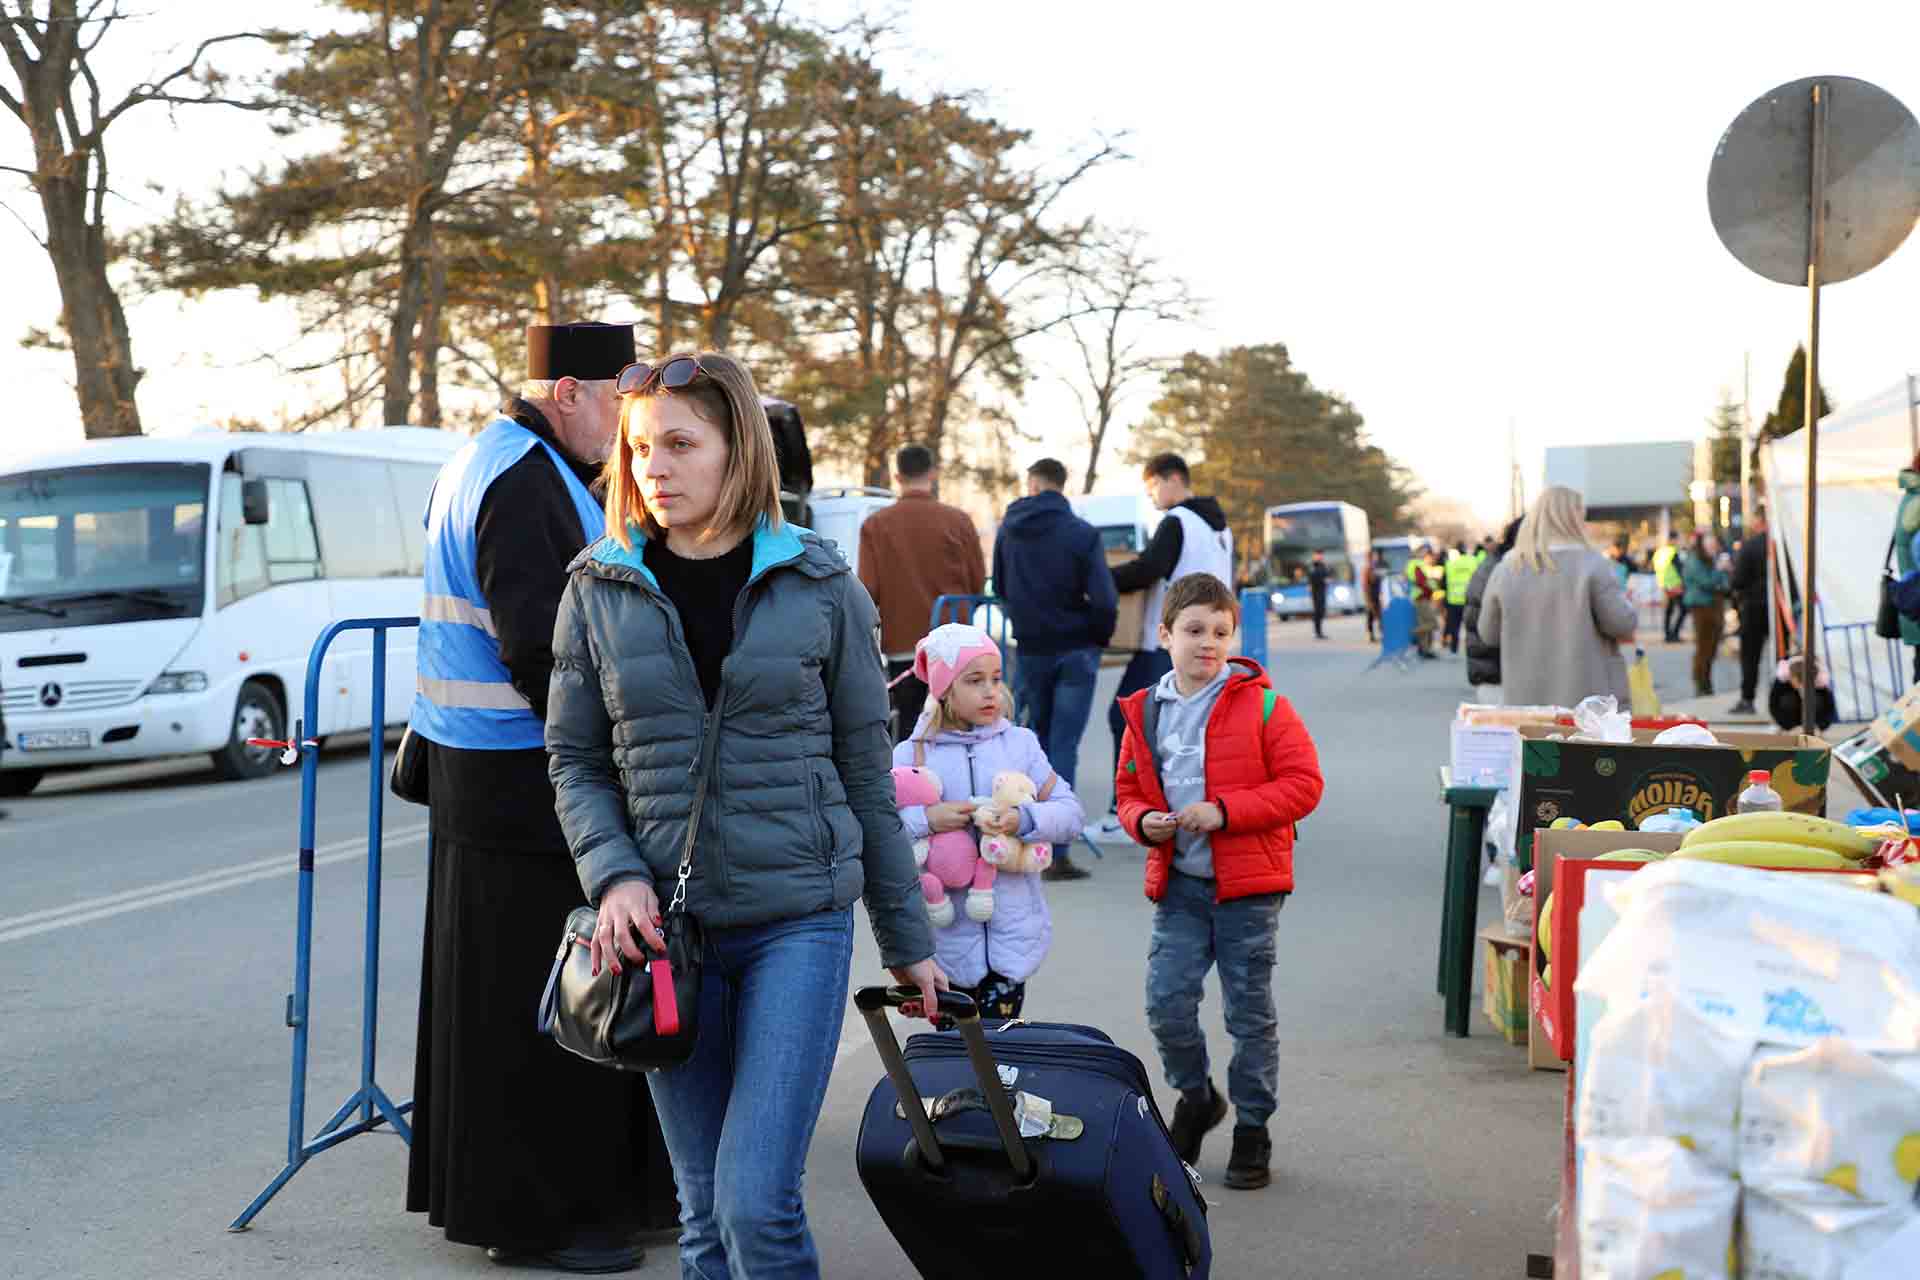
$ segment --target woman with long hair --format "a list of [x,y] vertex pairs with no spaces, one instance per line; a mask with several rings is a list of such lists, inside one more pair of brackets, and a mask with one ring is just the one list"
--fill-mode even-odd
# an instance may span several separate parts
[[[648,1074],[681,1196],[681,1265],[686,1276],[818,1277],[821,1269],[800,1196],[805,1159],[834,1061],[848,993],[855,898],[863,898],[883,962],[930,1007],[946,980],[936,964],[915,861],[895,807],[885,685],[872,600],[831,544],[782,520],[773,437],[752,377],[734,358],[710,352],[627,366],[616,381],[622,404],[606,492],[607,535],[577,558],[557,619],[546,738],[559,813],[587,899],[598,908],[592,963],[619,969],[644,962],[640,943],[661,949],[662,900],[684,883],[685,907],[703,927],[705,946],[696,1049],[686,1064]],[[696,836],[683,874],[682,851],[697,810]]]
[[1625,660],[1618,646],[1634,638],[1637,618],[1606,556],[1593,549],[1586,535],[1584,498],[1574,490],[1557,486],[1546,489],[1520,524],[1513,548],[1488,578],[1476,633],[1499,647],[1503,701],[1509,705],[1573,705],[1593,694],[1613,694],[1623,706],[1630,702]]

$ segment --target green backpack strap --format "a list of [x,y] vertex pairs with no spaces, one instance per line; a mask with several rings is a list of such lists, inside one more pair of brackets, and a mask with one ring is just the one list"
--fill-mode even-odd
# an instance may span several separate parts
[[1270,719],[1279,697],[1276,690],[1269,688],[1263,691],[1262,725],[1265,725]]

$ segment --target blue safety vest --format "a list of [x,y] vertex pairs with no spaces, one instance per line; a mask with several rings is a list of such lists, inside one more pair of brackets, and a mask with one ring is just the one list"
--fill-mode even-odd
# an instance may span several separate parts
[[574,503],[585,535],[582,547],[597,541],[605,531],[603,510],[559,453],[525,426],[500,417],[448,461],[437,478],[426,517],[424,589],[417,646],[417,682],[410,720],[413,731],[438,744],[458,748],[501,751],[544,746],[544,725],[510,681],[510,673],[500,657],[496,630],[478,582],[476,525],[483,498],[494,481],[535,447],[546,448]]

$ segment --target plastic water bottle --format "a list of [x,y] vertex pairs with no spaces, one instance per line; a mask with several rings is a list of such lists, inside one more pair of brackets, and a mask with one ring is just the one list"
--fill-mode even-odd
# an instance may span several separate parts
[[1738,795],[1736,807],[1738,813],[1783,811],[1784,805],[1781,796],[1770,787],[1770,773],[1763,770],[1754,770],[1747,775],[1748,786]]

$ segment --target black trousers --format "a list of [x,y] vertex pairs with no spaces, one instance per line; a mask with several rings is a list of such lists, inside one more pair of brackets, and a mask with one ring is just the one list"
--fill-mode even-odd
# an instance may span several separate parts
[[1324,635],[1323,626],[1327,613],[1327,598],[1325,592],[1317,592],[1312,594],[1312,617],[1316,637]]
[[1760,666],[1768,640],[1768,619],[1766,609],[1764,605],[1757,608],[1749,607],[1741,609],[1739,615],[1739,649],[1741,669],[1741,700],[1752,703],[1757,695]]
[[1668,596],[1664,620],[1665,638],[1669,641],[1677,641],[1687,616],[1687,611],[1683,603],[1684,596],[1675,594]]
[[[889,700],[895,716],[894,739],[896,743],[910,737],[923,711],[928,694],[928,687],[917,677],[910,676],[889,689]],[[912,669],[912,659],[890,659],[887,663],[888,678],[890,682]]]
[[1448,650],[1453,653],[1459,652],[1465,605],[1448,602],[1445,606],[1445,639]]

